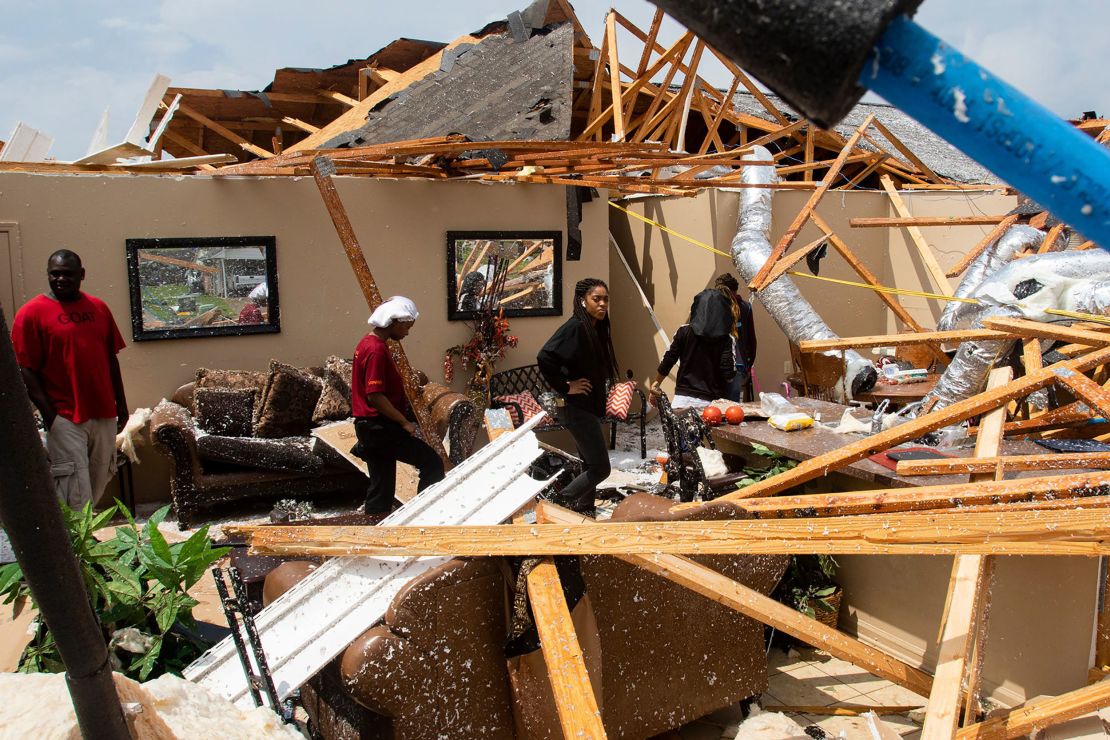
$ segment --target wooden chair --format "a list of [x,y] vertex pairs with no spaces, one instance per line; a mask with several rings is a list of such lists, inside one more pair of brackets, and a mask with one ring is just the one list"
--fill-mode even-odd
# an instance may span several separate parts
[[846,394],[837,390],[845,381],[846,365],[843,355],[832,356],[821,353],[802,353],[796,344],[791,343],[790,347],[792,360],[801,379],[804,396],[821,400],[836,402]]

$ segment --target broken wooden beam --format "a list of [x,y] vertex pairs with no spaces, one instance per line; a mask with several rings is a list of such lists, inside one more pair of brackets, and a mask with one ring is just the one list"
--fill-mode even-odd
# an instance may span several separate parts
[[553,561],[548,558],[539,563],[527,576],[527,590],[560,722],[564,737],[573,738],[606,738],[605,734],[597,701],[585,665],[581,646],[576,635],[561,583]]
[[[887,513],[954,508],[983,504],[1034,501],[1110,495],[1110,473],[1090,472],[1002,481],[986,481],[963,484],[900,488],[741,499],[728,503],[756,518],[811,517],[846,516],[854,514]],[[944,459],[911,462],[945,464]],[[705,506],[720,506],[715,501]]]
[[[333,180],[334,164],[326,158],[320,157],[313,161],[312,173],[341,243],[370,311],[375,311],[382,302],[381,295]],[[401,343],[392,340],[389,344],[392,357],[403,380],[405,393],[416,418],[424,440],[442,459],[446,470],[450,470],[453,465],[444,448],[428,407],[416,382],[416,374],[411,367]]]
[[896,473],[901,476],[940,475],[987,473],[1000,469],[1004,472],[1061,470],[1068,469],[1110,469],[1110,452],[1042,454],[977,458],[973,457],[927,460],[904,460],[897,463]]
[[547,525],[521,526],[396,527],[289,526],[275,527],[232,527],[229,532],[250,538],[253,553],[273,555],[358,556],[511,556],[669,554],[1000,554],[1093,556],[1110,553],[1110,522],[1102,510],[1048,511],[1022,511],[1002,513],[966,513],[957,509],[911,514],[839,516],[819,520],[792,518],[749,520],[609,523],[571,526]]
[[[822,340],[803,340],[797,344],[801,352],[824,352],[834,350],[875,347],[893,347],[926,344],[992,340],[1008,340],[1020,338],[1020,334],[989,329],[971,329],[967,330],[933,331],[852,337]],[[1106,343],[1110,343],[1109,335]]]
[[1110,345],[1110,333],[1075,328],[1060,324],[1012,318],[998,317],[985,317],[982,323],[987,328],[1022,336],[1084,344],[1091,347],[1102,347]]
[[954,735],[957,740],[1001,740],[1026,736],[1036,729],[1042,729],[1088,713],[1094,710],[1110,705],[1110,680],[1101,682],[1027,706],[1014,709],[1005,715],[960,729]]
[[941,226],[982,225],[994,225],[1000,223],[1006,216],[950,216],[897,218],[885,217],[859,217],[850,219],[849,224],[852,228],[880,228],[914,226],[924,227]]

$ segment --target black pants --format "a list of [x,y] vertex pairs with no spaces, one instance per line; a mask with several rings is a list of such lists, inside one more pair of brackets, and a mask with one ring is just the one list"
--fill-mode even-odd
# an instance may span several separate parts
[[355,428],[358,441],[354,454],[366,461],[370,477],[364,509],[367,514],[389,513],[393,502],[396,485],[396,462],[400,461],[418,468],[419,476],[418,492],[445,478],[443,462],[437,453],[423,441],[409,434],[397,423],[387,419],[359,417],[355,421]]
[[605,436],[602,430],[600,417],[568,403],[562,409],[563,422],[573,437],[585,470],[562,489],[555,500],[560,504],[579,512],[592,513],[595,507],[596,487],[610,475],[611,468]]

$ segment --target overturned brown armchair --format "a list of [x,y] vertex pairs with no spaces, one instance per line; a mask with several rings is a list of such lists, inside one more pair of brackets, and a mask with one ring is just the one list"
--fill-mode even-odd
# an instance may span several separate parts
[[[302,689],[302,697],[315,729],[325,738],[552,738],[562,737],[540,652],[506,660],[505,652],[511,584],[504,561],[494,558],[469,559],[455,558],[410,582],[396,597],[381,623],[364,633]],[[608,738],[648,738],[764,691],[767,677],[762,624],[674,583],[612,557],[594,556],[579,558],[587,595],[571,609]],[[769,594],[786,568],[786,556],[709,556],[695,559],[759,592]],[[640,493],[619,505],[613,520],[636,521],[687,518],[669,512],[671,501]],[[266,578],[266,597],[271,601],[303,577],[312,565],[287,562]]]

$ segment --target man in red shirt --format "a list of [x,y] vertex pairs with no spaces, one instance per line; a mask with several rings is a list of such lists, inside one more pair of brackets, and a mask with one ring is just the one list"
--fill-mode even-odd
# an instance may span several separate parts
[[409,406],[401,376],[392,358],[387,340],[400,341],[408,335],[419,315],[413,302],[404,297],[393,297],[381,304],[367,322],[374,328],[359,343],[354,352],[352,375],[352,409],[358,441],[354,453],[367,462],[370,478],[364,510],[369,515],[383,515],[391,512],[396,486],[396,464],[398,460],[417,467],[419,474],[418,492],[443,479],[445,474],[442,460],[431,447],[415,435],[418,428],[408,417]]
[[64,248],[50,255],[47,272],[50,291],[35,297],[17,311],[12,328],[12,341],[29,397],[40,412],[48,432],[47,449],[58,496],[74,509],[98,500],[115,469],[115,438],[129,416],[116,353],[126,345],[105,302],[79,290],[86,273],[77,254]]

